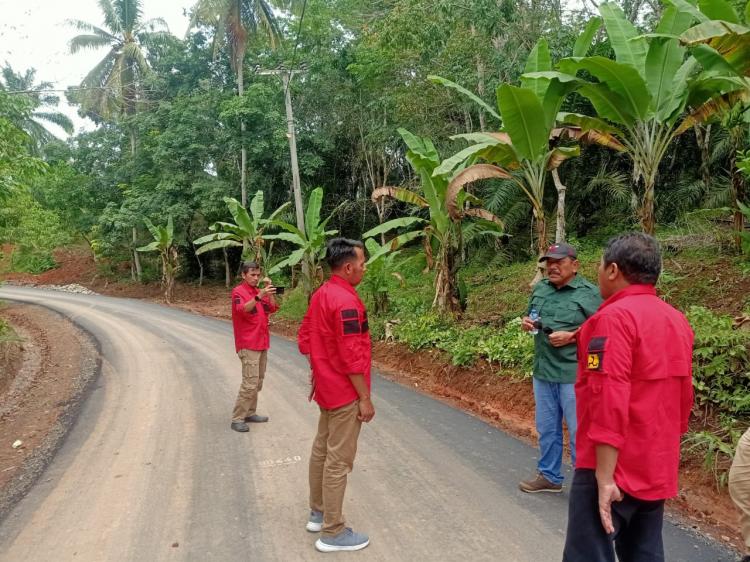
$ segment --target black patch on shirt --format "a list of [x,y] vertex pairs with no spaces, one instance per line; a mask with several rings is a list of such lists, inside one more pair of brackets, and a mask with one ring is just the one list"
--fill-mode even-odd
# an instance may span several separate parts
[[241,303],[241,298],[238,296],[237,295],[234,299],[234,304],[236,305],[240,305]]
[[341,315],[342,319],[358,318],[358,311],[355,309],[345,309],[341,311]]
[[269,304],[264,302],[262,302],[262,305],[264,310],[267,314],[270,313],[271,308]]
[[587,370],[599,372],[603,371],[604,350],[607,338],[608,337],[594,337],[589,342],[587,350],[586,366]]
[[363,316],[363,320],[361,324],[361,333],[364,334],[368,332],[369,330],[369,324],[366,310]]
[[343,328],[343,334],[346,335],[360,334],[360,325],[358,319],[353,319],[351,320],[345,320],[342,322]]
[[608,337],[593,337],[589,342],[587,351],[591,352],[603,352],[607,338]]

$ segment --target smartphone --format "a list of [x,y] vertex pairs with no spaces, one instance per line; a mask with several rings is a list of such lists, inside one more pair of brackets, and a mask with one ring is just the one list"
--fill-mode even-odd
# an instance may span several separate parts
[[276,291],[276,294],[279,295],[284,294],[285,287],[281,286],[282,287],[277,286],[275,287]]

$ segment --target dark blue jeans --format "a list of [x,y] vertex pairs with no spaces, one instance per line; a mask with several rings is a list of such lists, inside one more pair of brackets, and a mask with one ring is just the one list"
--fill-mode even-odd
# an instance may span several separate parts
[[543,381],[533,378],[536,428],[539,435],[539,441],[540,455],[538,463],[538,471],[549,481],[555,484],[561,484],[564,478],[561,471],[563,448],[563,429],[562,422],[564,417],[569,434],[572,459],[575,467],[575,437],[577,426],[575,393],[573,384],[554,383]]
[[623,501],[612,503],[612,516],[615,532],[611,535],[606,534],[601,522],[598,507],[598,488],[594,471],[590,469],[576,469],[570,491],[568,522],[563,558],[563,562],[615,562],[615,551],[620,562],[665,562],[662,538],[662,529],[664,509],[664,500],[652,501],[639,500],[625,493]]

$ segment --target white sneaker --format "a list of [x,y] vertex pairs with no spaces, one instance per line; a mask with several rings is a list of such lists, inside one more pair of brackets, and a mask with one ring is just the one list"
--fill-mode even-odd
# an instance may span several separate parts
[[323,521],[323,513],[315,510],[311,510],[310,515],[308,521],[306,525],[306,530],[310,532],[316,533],[322,531]]
[[340,533],[332,537],[322,537],[317,540],[314,547],[319,551],[324,552],[349,551],[354,551],[362,549],[369,545],[369,540],[368,536],[363,534],[354,532],[352,529],[347,527]]

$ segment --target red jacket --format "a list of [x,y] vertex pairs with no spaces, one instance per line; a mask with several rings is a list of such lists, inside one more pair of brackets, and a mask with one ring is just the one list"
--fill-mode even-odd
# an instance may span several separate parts
[[232,320],[233,324],[236,350],[238,352],[242,349],[259,351],[266,350],[270,347],[269,327],[268,327],[270,315],[278,310],[278,306],[265,297],[246,313],[244,306],[247,302],[252,301],[260,291],[244,282],[232,290],[231,296],[232,304]]
[[620,450],[614,476],[618,486],[630,495],[643,500],[658,500],[676,496],[681,434],[686,433],[693,402],[692,369],[693,333],[684,315],[660,299],[651,285],[631,285],[607,299],[595,314],[584,323],[578,338],[579,363],[576,390],[578,425],[576,440],[576,468],[596,469],[596,444],[608,444]]
[[312,370],[313,398],[323,409],[334,409],[351,403],[359,397],[349,378],[350,374],[363,374],[369,390],[371,371],[371,344],[366,310],[354,287],[339,276],[334,275],[314,293],[298,334],[298,346],[301,353],[310,356]]

